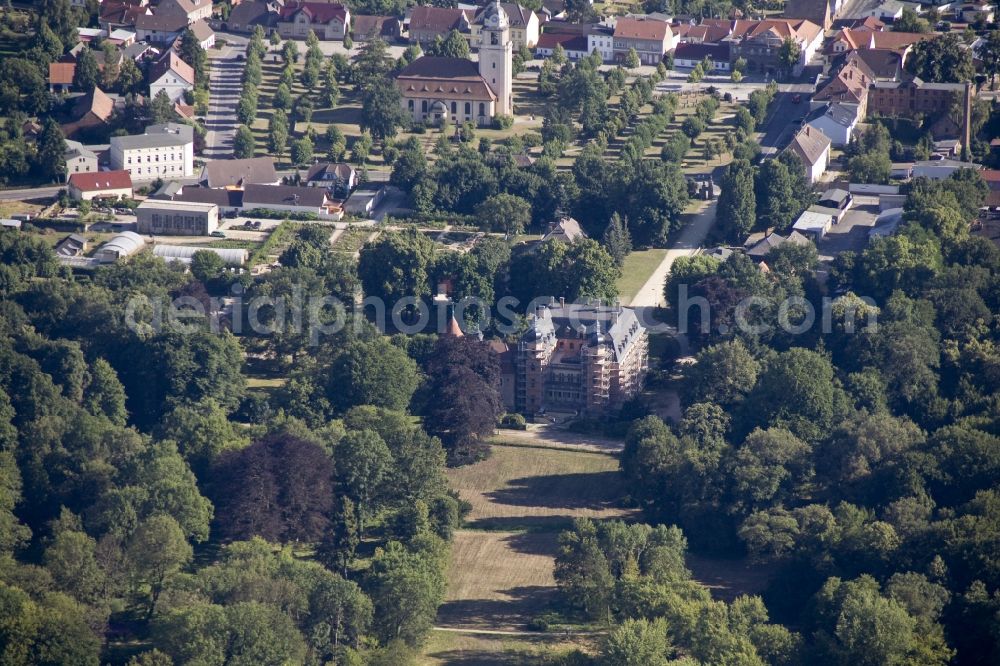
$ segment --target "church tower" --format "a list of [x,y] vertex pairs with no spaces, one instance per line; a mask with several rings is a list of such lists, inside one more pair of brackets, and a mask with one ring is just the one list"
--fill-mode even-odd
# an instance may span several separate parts
[[496,114],[513,116],[512,89],[512,65],[513,47],[510,35],[509,17],[498,1],[495,1],[484,10],[482,17],[482,28],[480,32],[479,63],[480,74],[497,97]]

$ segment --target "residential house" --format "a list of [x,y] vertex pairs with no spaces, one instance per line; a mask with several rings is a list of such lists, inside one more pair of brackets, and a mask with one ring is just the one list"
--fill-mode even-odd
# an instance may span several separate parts
[[140,15],[152,15],[152,8],[145,2],[140,3],[117,1],[106,1],[101,4],[99,22],[100,27],[109,32],[119,28],[133,30]]
[[596,303],[553,302],[537,307],[528,319],[528,328],[518,341],[514,361],[515,371],[514,410],[530,415],[549,412],[598,415],[619,407],[641,391],[648,368],[648,334],[631,308]]
[[54,93],[68,93],[73,86],[74,82],[76,62],[53,62],[48,65],[49,90]]
[[586,234],[582,229],[578,221],[571,217],[563,216],[552,223],[549,229],[543,236],[540,241],[542,243],[551,240],[567,243],[572,243],[587,238]]
[[956,9],[956,18],[963,23],[973,23],[980,21],[986,23],[990,23],[994,22],[995,14],[993,6],[988,3],[982,2],[965,3]]
[[856,50],[891,50],[899,52],[906,52],[917,42],[934,39],[938,36],[932,33],[916,33],[872,30],[865,28],[846,28],[837,32],[829,41],[825,50],[831,54],[838,54]]
[[831,103],[848,104],[857,106],[859,110],[857,115],[861,118],[865,117],[868,103],[869,87],[874,81],[873,73],[861,60],[849,62],[832,76],[830,80],[821,85],[810,101],[811,107],[825,106]]
[[704,44],[718,44],[731,34],[733,22],[718,21],[718,22],[697,24],[683,23],[671,26],[673,30],[681,43]]
[[266,33],[273,30],[278,20],[278,12],[272,12],[268,2],[261,0],[249,0],[233,6],[228,19],[221,24],[222,30],[235,33],[246,34],[253,33],[258,25],[264,28]]
[[860,109],[859,105],[835,102],[826,104],[826,106],[816,108],[806,117],[806,124],[817,129],[830,138],[833,146],[842,147],[849,143],[860,120]]
[[134,31],[122,28],[118,28],[111,31],[106,38],[108,42],[109,42],[120,48],[124,48],[135,44],[137,40],[137,35]]
[[474,16],[470,10],[455,8],[443,8],[431,6],[418,6],[413,8],[409,24],[409,43],[431,44],[438,38],[445,39],[453,29],[464,35],[471,43],[471,28]]
[[831,28],[835,11],[833,0],[789,0],[785,3],[782,15],[789,19],[805,19],[819,26],[824,30]]
[[745,251],[748,256],[754,259],[763,259],[774,248],[788,242],[800,245],[809,244],[810,240],[806,237],[797,231],[793,230],[788,237],[785,237],[773,232],[760,232],[752,234],[748,237],[744,244]]
[[149,198],[140,203],[135,212],[137,221],[136,226],[138,232],[142,234],[175,235],[207,235],[216,230],[219,224],[219,208],[215,204]]
[[99,163],[97,154],[92,151],[81,143],[73,140],[67,140],[65,158],[67,181],[72,174],[77,173],[90,173],[97,172],[99,168]]
[[805,125],[793,138],[786,150],[791,152],[797,156],[804,166],[809,183],[817,182],[828,166],[830,159],[831,140],[821,131],[809,125]]
[[111,171],[71,174],[68,181],[68,194],[72,199],[80,201],[89,201],[96,198],[116,198],[120,197],[131,198],[133,194],[132,181],[128,171],[120,170]]
[[[798,46],[800,54],[797,62],[792,68],[791,73],[797,76],[822,46],[823,30],[819,25],[807,20],[779,19],[768,19],[759,21],[736,20],[732,22],[732,33],[724,40],[730,44],[730,60],[734,62],[741,57],[747,62],[749,71],[763,72],[774,74],[782,71],[784,67],[780,61],[779,54],[786,39],[790,39]],[[712,20],[712,24],[717,24],[719,20]]]
[[154,180],[160,178],[190,178],[193,174],[193,128],[187,125],[175,123],[148,126],[143,135],[120,136],[110,138],[110,160],[112,169],[123,169],[128,171],[134,180]]
[[177,53],[171,49],[165,52],[155,64],[150,68],[149,75],[150,98],[155,98],[160,91],[165,91],[170,100],[176,102],[184,97],[184,93],[194,89],[195,81],[195,73],[193,68],[181,59]]
[[305,178],[307,186],[324,188],[330,191],[335,198],[346,199],[350,192],[356,187],[358,180],[356,169],[345,163],[337,163],[321,162],[313,165],[309,170]]
[[243,187],[243,210],[254,209],[263,209],[296,213],[310,213],[322,217],[328,217],[331,213],[330,208],[332,204],[325,189],[321,188],[278,185],[268,185],[248,184]]
[[216,38],[215,33],[205,20],[201,19],[191,24],[189,27],[203,49],[209,49],[215,46]]
[[93,90],[78,99],[74,106],[72,114],[75,120],[61,126],[65,137],[71,137],[80,131],[95,128],[107,124],[112,117],[115,107],[114,100],[96,86]]
[[[510,35],[514,50],[518,52],[522,47],[533,48],[537,45],[540,34],[540,20],[537,14],[533,11],[514,3],[500,3],[509,18],[510,24]],[[487,4],[476,15],[470,27],[473,45],[478,47],[480,40],[480,32],[482,25],[483,17],[491,5]]]
[[995,210],[1000,206],[1000,170],[985,169],[980,172],[983,179],[986,183],[989,189],[985,205]]
[[364,42],[379,38],[391,44],[401,38],[402,26],[398,18],[391,16],[355,15],[352,20],[351,34],[355,42]]
[[633,48],[637,52],[641,63],[645,65],[657,65],[662,61],[665,54],[674,49],[678,41],[674,35],[669,24],[663,21],[647,18],[634,18],[624,17],[617,20],[613,36],[614,60],[619,63],[625,60]]
[[161,14],[169,14],[177,16],[183,16],[187,23],[192,24],[200,20],[206,21],[212,19],[212,0],[161,0],[154,11]]
[[139,40],[153,43],[164,44],[172,43],[176,39],[187,29],[189,24],[185,16],[175,13],[158,11],[153,14],[142,14],[136,17],[134,26]]
[[[893,50],[875,49],[861,49],[848,52],[845,58],[845,62],[860,62],[869,70],[874,80],[899,80],[905,75],[903,66],[905,53]],[[837,69],[842,65],[835,62],[832,69]]]
[[540,35],[534,51],[537,58],[545,58],[550,57],[557,46],[561,46],[569,60],[575,61],[585,57],[590,54],[587,35],[576,32],[552,32],[546,31]]
[[280,183],[280,178],[276,173],[273,157],[260,157],[258,158],[215,160],[207,162],[202,172],[201,181],[204,185],[210,188],[243,189],[248,184],[269,184],[276,185]]
[[718,72],[730,72],[731,64],[729,58],[729,49],[727,45],[695,42],[680,42],[674,52],[674,68],[693,68],[707,59],[712,63],[712,68]]
[[350,10],[342,4],[331,2],[316,2],[305,0],[289,0],[278,11],[277,29],[282,38],[296,38],[305,39],[312,30],[320,40],[343,39],[350,29]]

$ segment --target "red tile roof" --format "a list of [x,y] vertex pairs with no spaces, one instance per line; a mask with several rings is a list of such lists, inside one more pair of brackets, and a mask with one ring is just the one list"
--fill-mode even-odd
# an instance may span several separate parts
[[71,185],[83,192],[92,192],[112,190],[131,189],[132,183],[129,171],[125,170],[79,173],[70,174],[69,182]]
[[662,41],[671,34],[669,25],[665,22],[653,19],[622,17],[616,22],[614,37]]
[[462,9],[432,7],[434,6],[416,6],[411,15],[409,27],[410,31],[417,30],[423,30],[441,32],[447,32],[453,29],[461,29],[463,20],[471,22],[470,13]]
[[49,82],[53,85],[72,85],[75,72],[75,63],[70,62],[68,63],[55,62],[49,64]]
[[174,50],[169,50],[150,68],[149,78],[150,82],[154,82],[161,78],[168,70],[173,70],[176,74],[189,83],[193,85],[195,82],[195,73],[192,67],[181,59]]

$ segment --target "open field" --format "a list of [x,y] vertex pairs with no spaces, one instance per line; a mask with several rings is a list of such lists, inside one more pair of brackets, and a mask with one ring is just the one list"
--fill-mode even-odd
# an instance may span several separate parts
[[617,283],[620,299],[625,303],[629,303],[647,281],[666,255],[666,249],[650,249],[630,253],[624,263],[622,276]]
[[447,471],[450,483],[463,500],[470,502],[472,510],[466,519],[468,526],[477,529],[500,530],[528,529],[536,531],[558,531],[568,526],[575,517],[608,518],[629,516],[630,512],[616,505],[623,492],[616,457],[607,454],[520,446],[494,445],[492,456],[483,462]]
[[436,631],[431,634],[423,651],[423,657],[419,663],[429,666],[447,665],[452,666],[526,666],[545,663],[554,655],[580,647],[580,643],[568,642],[565,638],[546,634],[514,636],[481,635]]

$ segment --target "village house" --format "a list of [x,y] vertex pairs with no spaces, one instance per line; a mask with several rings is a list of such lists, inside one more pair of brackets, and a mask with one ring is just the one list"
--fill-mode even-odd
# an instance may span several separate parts
[[450,34],[452,30],[456,30],[472,43],[471,28],[474,16],[468,9],[452,8],[444,8],[427,5],[420,5],[413,8],[409,23],[409,43],[414,44],[431,44],[438,38],[443,40]]
[[604,62],[614,62],[614,30],[609,26],[602,24],[572,24],[561,22],[545,24],[544,32],[540,35],[535,50],[536,57],[544,58],[551,56],[556,44],[561,45],[569,60],[578,60],[597,51]]
[[[533,48],[537,45],[540,34],[540,20],[535,12],[514,3],[500,3],[507,14],[510,22],[510,35],[514,50],[519,50],[523,47]],[[483,18],[490,5],[485,5],[475,17],[470,27],[472,37],[471,41],[474,46],[479,46]]]
[[76,62],[53,62],[48,65],[48,76],[50,92],[57,93],[68,93],[73,86],[74,82]]
[[333,204],[323,188],[304,187],[280,185],[268,185],[248,184],[243,187],[242,205],[244,210],[261,209],[294,213],[310,213],[322,217],[329,217],[332,213],[331,208]]
[[221,214],[235,213],[242,209],[242,203],[243,191],[236,189],[216,189],[198,186],[182,186],[177,182],[171,183],[172,187],[166,186],[156,193],[155,198],[187,202],[213,204],[217,206]]
[[356,170],[351,165],[344,163],[337,163],[321,162],[313,165],[308,171],[304,180],[307,186],[324,188],[330,191],[335,198],[345,199],[356,186],[358,181]]
[[[784,69],[779,57],[782,46],[786,39],[792,40],[799,48],[799,57],[797,62],[792,68],[791,74],[798,76],[822,45],[823,31],[820,26],[807,20],[779,19],[769,19],[758,21],[737,20],[732,22],[732,32],[724,41],[730,43],[730,61],[734,62],[741,57],[747,62],[749,71],[777,74]],[[711,19],[705,22],[716,26],[721,20]]]
[[66,140],[66,151],[65,155],[66,173],[67,181],[72,174],[77,173],[88,173],[97,172],[99,168],[99,162],[97,154],[79,142],[71,140]]
[[281,180],[276,171],[273,157],[259,157],[257,158],[212,160],[205,164],[200,180],[202,184],[210,188],[242,189],[248,184],[267,184],[278,185]]
[[208,20],[212,18],[212,0],[160,0],[159,4],[155,7],[155,12],[161,14],[168,14],[178,16],[182,16],[188,24],[192,24],[200,20]]
[[175,51],[167,50],[156,63],[151,66],[149,73],[149,79],[150,99],[155,98],[160,91],[164,91],[172,102],[183,99],[185,93],[194,89],[195,81],[195,73],[193,68],[179,57]]
[[830,157],[831,140],[821,131],[809,125],[805,125],[794,137],[789,145],[785,150],[794,154],[800,159],[806,171],[807,179],[810,184],[817,182],[829,165]]
[[278,19],[278,12],[272,12],[268,3],[262,0],[246,0],[232,8],[227,20],[221,23],[222,30],[235,33],[244,34],[253,33],[257,26],[261,26],[268,33],[274,29]]
[[587,35],[576,32],[566,32],[546,31],[540,35],[534,51],[536,58],[548,58],[552,55],[557,46],[561,46],[568,60],[576,61],[589,55]]
[[98,198],[131,198],[133,194],[132,182],[128,171],[120,170],[111,171],[71,174],[68,183],[68,194],[73,200],[82,201],[88,201]]
[[632,309],[616,305],[602,305],[598,303],[567,303],[554,301],[539,307],[530,315],[527,331],[521,336],[514,353],[514,403],[507,408],[531,415],[548,412],[597,415],[619,407],[641,391],[648,368],[648,336]]
[[215,33],[205,20],[201,19],[189,25],[189,27],[201,47],[206,50],[214,47],[216,40]]
[[678,40],[674,35],[670,27],[666,22],[648,18],[635,18],[623,17],[618,20],[614,28],[613,41],[613,57],[616,62],[623,62],[633,48],[638,54],[640,62],[645,65],[656,65],[662,62],[664,56],[676,46]]
[[278,11],[277,29],[280,36],[284,38],[292,38],[305,39],[312,30],[320,40],[342,40],[350,28],[350,11],[342,4],[330,2],[317,2],[294,0],[289,0]]
[[169,44],[179,37],[188,27],[189,23],[186,16],[176,13],[158,11],[153,14],[142,14],[136,17],[134,26],[139,40],[160,44]]
[[100,4],[99,26],[109,32],[118,29],[125,29],[134,30],[139,16],[152,15],[152,9],[146,2],[140,3],[126,2],[107,0]]
[[837,0],[789,0],[785,3],[782,15],[789,19],[805,19],[819,26],[824,30],[830,29],[837,10]]
[[65,137],[71,137],[82,131],[99,127],[108,124],[114,112],[115,106],[114,100],[97,87],[78,99],[74,105],[71,117],[76,119],[61,126]]
[[187,125],[172,123],[148,126],[143,135],[137,135],[112,137],[110,141],[110,160],[112,169],[123,169],[130,172],[133,180],[154,180],[158,178],[188,178],[193,176],[193,128]]
[[389,43],[393,43],[401,38],[402,26],[398,18],[390,16],[354,15],[351,22],[351,34],[354,41],[359,42],[365,42],[380,38]]
[[870,69],[861,60],[851,60],[834,74],[830,80],[821,86],[813,96],[810,102],[812,108],[824,106],[830,103],[849,104],[859,107],[858,116],[864,118],[867,110],[869,86],[875,81]]
[[453,123],[472,122],[480,126],[489,126],[498,115],[513,116],[512,69],[513,52],[507,15],[499,3],[494,2],[484,13],[478,64],[462,58],[436,57],[422,56],[406,67],[397,75],[396,84],[401,94],[403,110],[414,123],[427,122],[437,124],[446,119]]
[[729,49],[727,45],[695,42],[683,42],[678,44],[674,52],[674,67],[679,68],[693,68],[707,59],[712,63],[712,69],[718,72],[728,72],[731,68],[729,57]]
[[830,138],[833,146],[842,147],[849,143],[860,120],[860,107],[855,104],[849,104],[834,102],[815,108],[806,118],[806,124],[815,128]]

